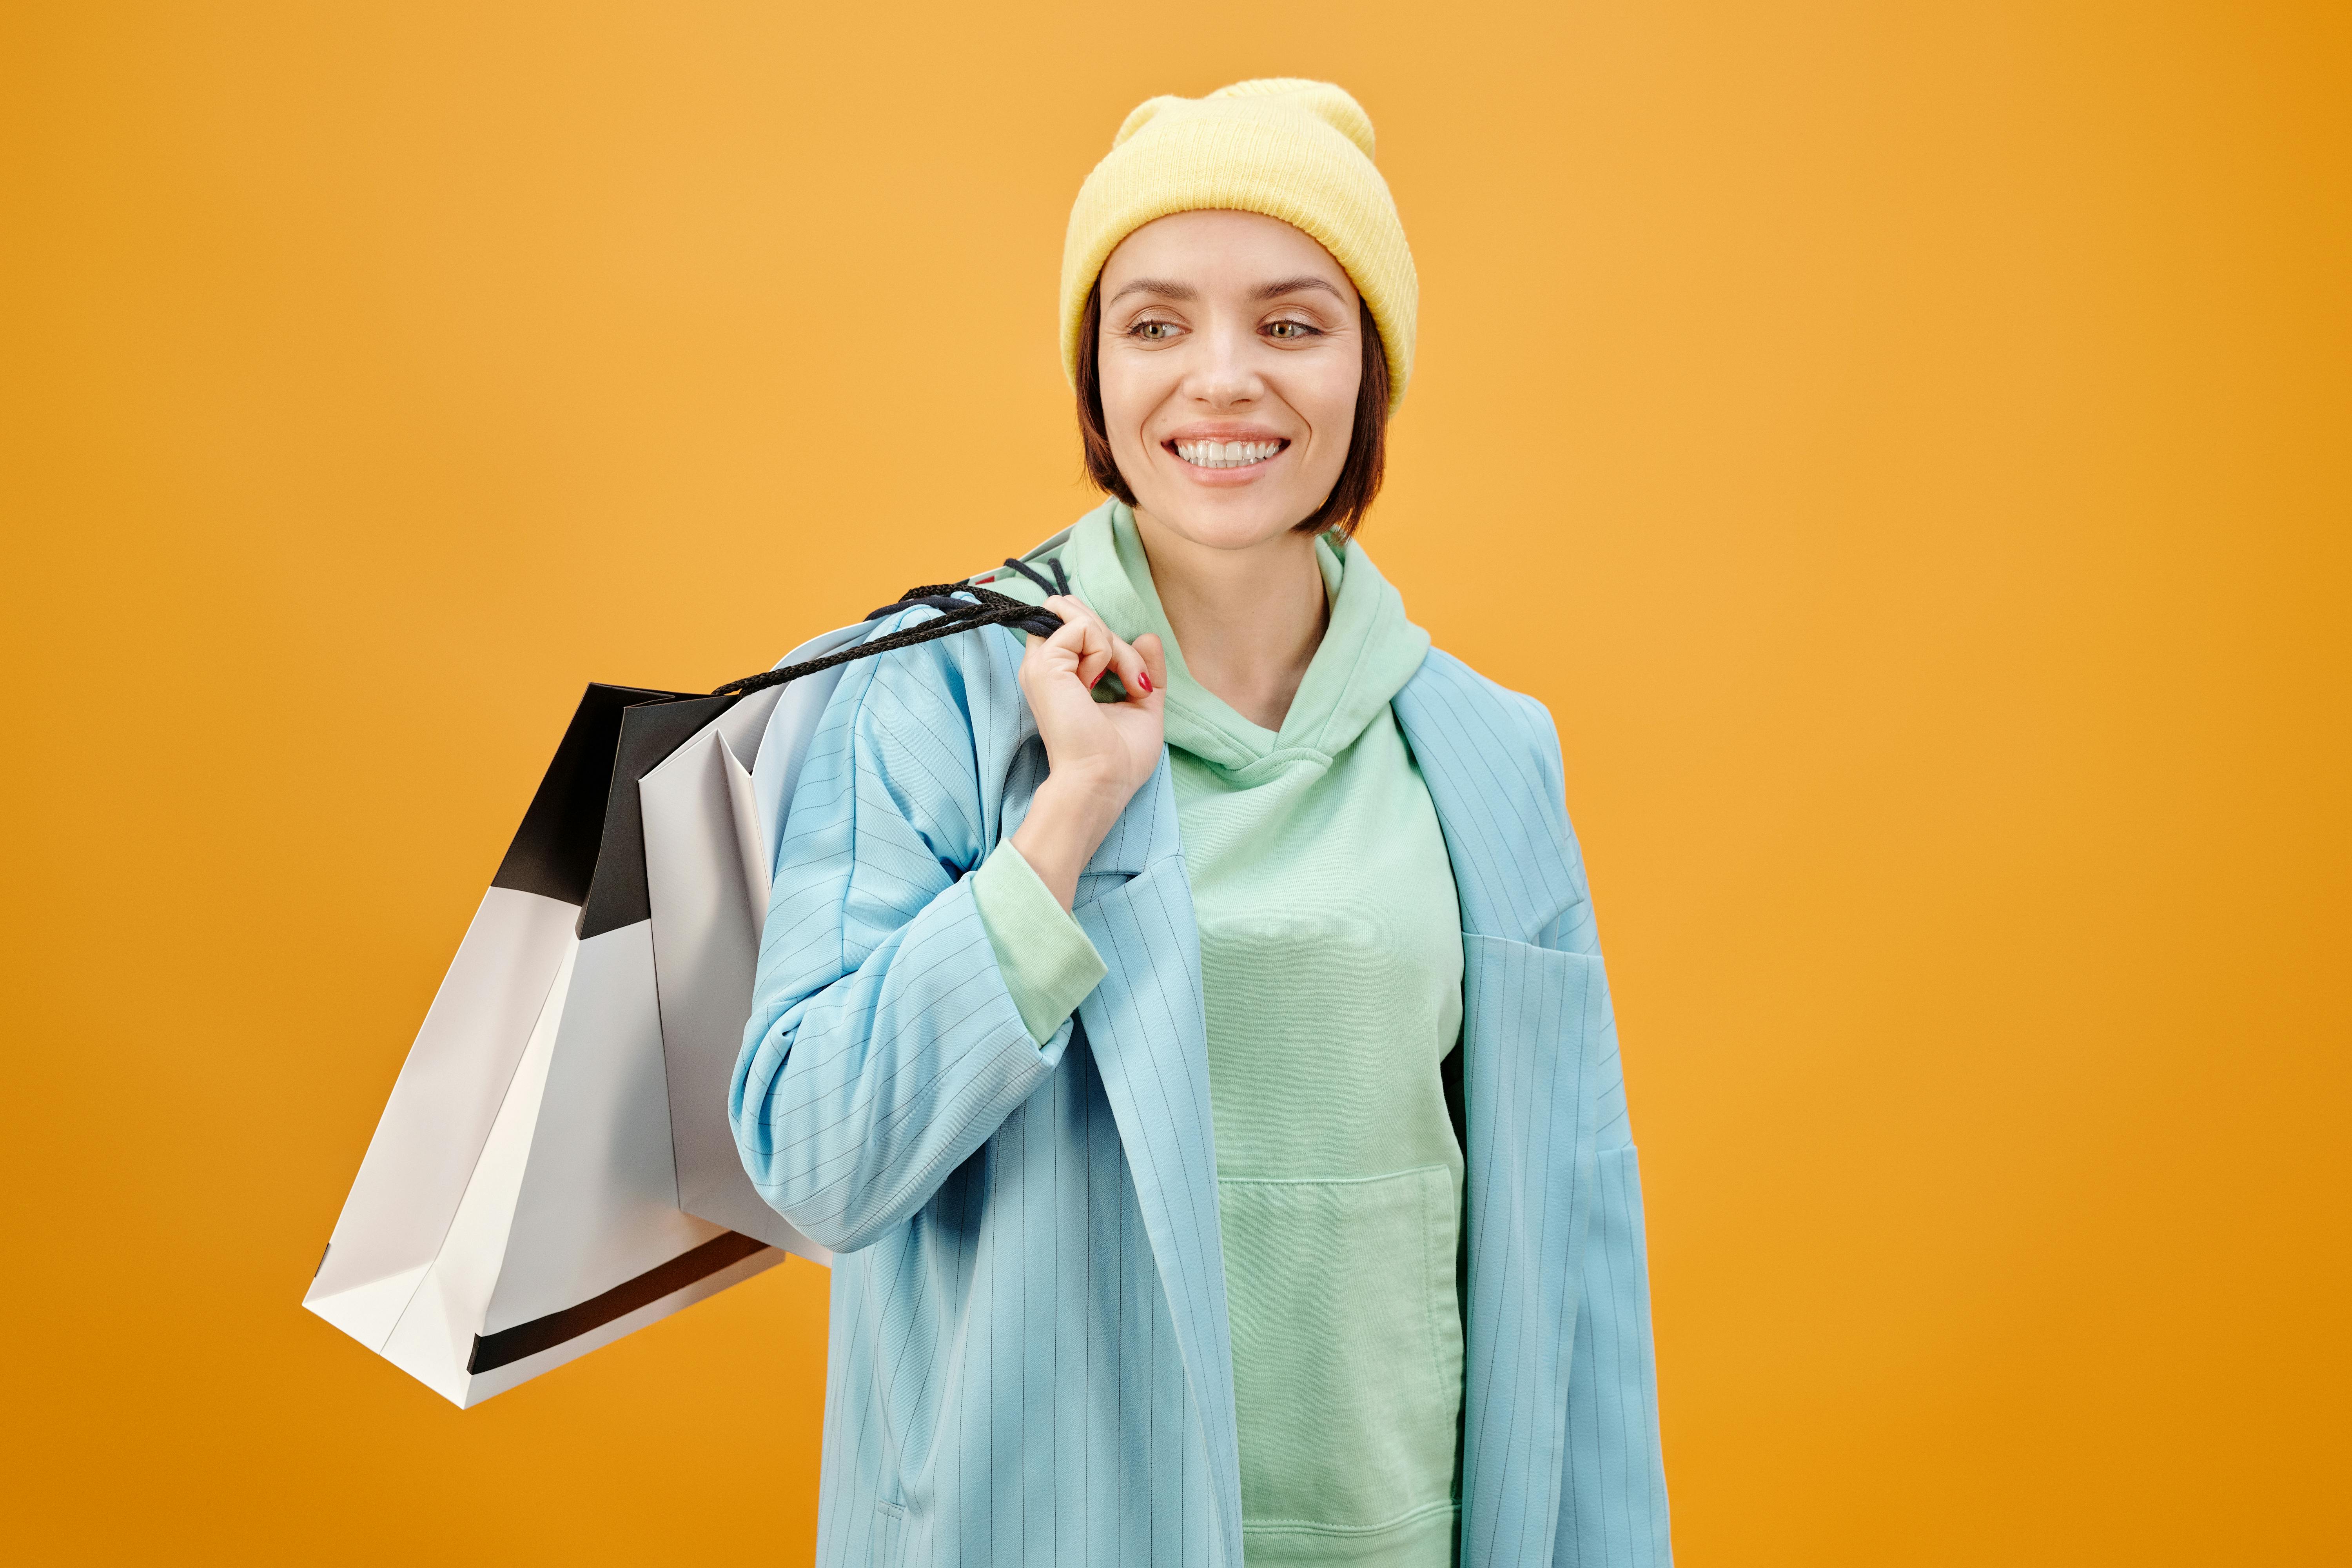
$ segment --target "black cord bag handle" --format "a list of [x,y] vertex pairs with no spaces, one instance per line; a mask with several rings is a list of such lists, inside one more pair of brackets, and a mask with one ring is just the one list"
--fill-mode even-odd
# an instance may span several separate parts
[[[1048,637],[1064,626],[1060,617],[1049,610],[971,583],[927,584],[910,589],[897,601],[872,611],[865,619],[870,622],[918,605],[940,611],[938,618],[803,663],[775,668],[722,685],[712,691],[712,696],[748,695],[857,659],[903,648],[982,626],[1004,626]],[[1049,582],[1025,562],[1009,557],[1005,563],[1049,593],[1068,594],[1067,580],[1057,558],[1049,562],[1056,581]]]

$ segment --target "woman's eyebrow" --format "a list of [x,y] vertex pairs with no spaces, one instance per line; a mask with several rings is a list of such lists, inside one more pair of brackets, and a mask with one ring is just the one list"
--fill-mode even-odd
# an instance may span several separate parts
[[1302,275],[1276,280],[1264,285],[1255,290],[1255,298],[1268,300],[1286,294],[1312,289],[1319,289],[1344,301],[1344,298],[1334,284],[1323,278],[1312,275]]
[[1193,300],[1199,299],[1198,290],[1189,285],[1175,281],[1150,279],[1139,279],[1129,283],[1111,297],[1112,303],[1130,293],[1140,291],[1172,300]]
[[[1192,286],[1180,281],[1145,278],[1132,280],[1116,292],[1108,302],[1113,303],[1131,293],[1142,292],[1171,300],[1190,301],[1199,300],[1199,291]],[[1254,298],[1268,300],[1308,289],[1320,289],[1345,302],[1338,287],[1326,279],[1312,274],[1269,281],[1254,290]]]

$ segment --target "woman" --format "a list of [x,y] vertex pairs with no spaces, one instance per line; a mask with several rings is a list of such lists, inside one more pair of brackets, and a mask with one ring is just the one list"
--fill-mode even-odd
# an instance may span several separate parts
[[[1113,499],[992,585],[1049,605],[1065,623],[1050,638],[980,629],[849,665],[794,789],[731,1110],[748,1169],[773,1205],[836,1252],[818,1561],[828,1564],[1654,1563],[1669,1560],[1652,1378],[1641,1209],[1607,994],[1549,714],[1431,648],[1352,536],[1380,484],[1386,421],[1410,376],[1417,282],[1363,112],[1334,86],[1279,79],[1139,107],[1076,200],[1063,266],[1063,334],[1090,473]],[[914,608],[878,623],[877,636],[938,613]]]

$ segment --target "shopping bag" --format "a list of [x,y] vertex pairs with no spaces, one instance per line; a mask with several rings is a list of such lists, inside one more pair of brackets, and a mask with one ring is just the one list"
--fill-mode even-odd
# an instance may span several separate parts
[[[770,675],[736,685],[758,689],[646,773],[639,784],[655,957],[679,1204],[694,1216],[824,1263],[831,1256],[802,1236],[759,1195],[744,1170],[725,1108],[751,1005],[752,983],[774,867],[793,795],[812,737],[864,627],[851,626],[824,634],[795,649]],[[1016,572],[1057,593],[1068,591],[1057,555],[1069,536],[1066,529],[1003,567],[964,580],[982,590],[1004,573]],[[1049,634],[1059,621],[1047,611],[1015,617],[997,601],[1007,625]],[[948,604],[938,590],[917,589],[902,599]],[[1055,574],[1049,584],[1030,562]]]
[[634,778],[734,700],[595,684],[587,689],[411,1049],[304,1304],[460,1405],[470,1405],[782,1260],[766,1243],[684,1214],[677,1203]]
[[[789,1250],[824,1263],[830,1257],[765,1205],[742,1174],[725,1115],[726,1089],[744,1021],[782,804],[842,661],[987,624],[1051,631],[1051,614],[961,583],[918,589],[869,618],[919,601],[941,608],[941,616],[871,642],[859,624],[806,643],[769,673],[702,695],[603,685],[588,687],[405,1060],[303,1305],[463,1407],[514,1386],[777,1264]],[[667,938],[657,957],[643,801],[659,802]],[[648,794],[639,783],[676,763]]]
[[[831,1255],[802,1236],[759,1195],[744,1169],[727,1113],[729,1089],[749,1016],[761,934],[770,899],[775,846],[810,738],[846,666],[835,666],[753,696],[715,720],[645,775],[639,784],[655,967],[679,1205],[691,1215],[824,1263]],[[816,660],[861,636],[862,626],[828,633],[793,651],[786,664]]]

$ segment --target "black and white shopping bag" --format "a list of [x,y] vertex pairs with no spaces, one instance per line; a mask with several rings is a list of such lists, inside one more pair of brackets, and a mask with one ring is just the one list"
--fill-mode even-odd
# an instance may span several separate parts
[[463,1407],[472,1405],[777,1264],[788,1251],[827,1264],[831,1256],[765,1205],[743,1172],[726,1115],[727,1089],[742,1036],[777,844],[800,763],[846,659],[984,625],[1051,631],[1051,615],[965,584],[940,584],[906,595],[943,611],[917,628],[869,643],[866,625],[838,628],[796,648],[771,672],[706,696],[594,684],[584,694],[405,1060],[303,1305]]

